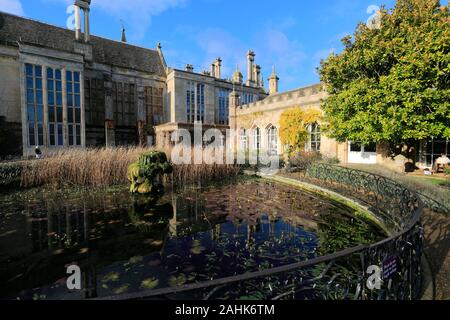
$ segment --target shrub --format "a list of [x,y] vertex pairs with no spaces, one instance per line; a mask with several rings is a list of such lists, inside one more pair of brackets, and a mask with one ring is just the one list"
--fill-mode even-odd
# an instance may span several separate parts
[[450,175],[450,167],[449,166],[445,166],[444,169],[444,174],[446,175]]
[[340,164],[340,160],[336,157],[324,157],[323,160],[323,162],[327,164],[334,165]]
[[299,170],[305,170],[312,164],[318,162],[322,160],[322,156],[320,153],[314,152],[298,151],[293,155],[289,161],[289,166]]

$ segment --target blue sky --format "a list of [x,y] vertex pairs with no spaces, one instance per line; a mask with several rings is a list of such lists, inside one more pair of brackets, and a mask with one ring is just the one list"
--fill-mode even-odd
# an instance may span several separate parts
[[[246,78],[246,52],[252,48],[256,54],[256,63],[261,64],[266,83],[274,64],[280,77],[280,89],[284,91],[320,81],[316,69],[321,59],[327,56],[333,50],[338,53],[342,48],[340,39],[347,34],[352,34],[358,22],[366,22],[373,13],[368,10],[370,6],[394,6],[395,0],[282,0],[276,1],[257,0],[92,0],[91,13],[91,33],[119,41],[121,32],[121,19],[124,22],[129,43],[154,49],[157,43],[161,41],[168,65],[182,69],[186,63],[193,64],[197,72],[207,69],[215,58],[220,56],[223,61],[223,73],[225,77],[230,77],[237,64]],[[66,8],[74,2],[70,0],[0,0],[0,11],[6,11],[64,27],[70,15]],[[449,1],[441,1],[444,5]]]

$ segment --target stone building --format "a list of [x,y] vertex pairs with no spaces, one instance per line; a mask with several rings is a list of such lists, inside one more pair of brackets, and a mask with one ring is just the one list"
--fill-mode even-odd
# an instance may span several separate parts
[[[284,150],[278,135],[280,115],[286,110],[293,107],[320,109],[321,100],[327,97],[320,84],[279,94],[279,78],[273,68],[266,92],[260,66],[256,64],[254,51],[247,51],[246,78],[237,67],[230,79],[224,79],[222,72],[222,60],[218,57],[211,65],[210,70],[197,72],[190,64],[183,71],[166,65],[161,46],[151,49],[135,46],[126,42],[125,28],[121,29],[120,42],[90,35],[90,1],[75,0],[75,31],[0,12],[0,139],[0,158],[9,155],[33,156],[35,147],[39,146],[45,154],[66,148],[78,148],[146,144],[164,148],[173,145],[170,135],[178,129],[186,129],[192,132],[195,125],[201,123],[204,131],[213,128],[219,129],[223,134],[228,129],[235,129],[238,135],[234,143],[238,150],[263,149],[273,154],[282,154]],[[353,142],[339,143],[323,134],[320,122],[309,126],[310,136],[305,150],[318,151],[330,157],[335,157],[344,163],[384,163],[384,158],[375,145],[365,146]],[[416,150],[418,163],[426,167],[431,166],[440,153],[450,153],[449,140],[435,140],[418,142]]]
[[75,31],[0,12],[0,123],[7,128],[10,143],[6,154],[20,154],[25,157],[34,155],[35,146],[39,146],[46,153],[65,148],[77,148],[139,144],[170,143],[170,133],[179,128],[192,128],[194,123],[202,122],[205,128],[217,127],[224,131],[229,125],[229,95],[233,88],[239,92],[242,104],[257,101],[267,96],[263,86],[260,67],[254,64],[255,54],[250,51],[248,55],[248,80],[244,84],[242,74],[232,80],[223,79],[221,72],[221,58],[215,60],[210,71],[195,73],[191,65],[187,65],[185,71],[167,67],[160,45],[154,50],[139,47],[126,43],[125,29],[122,29],[121,42],[90,35],[90,1],[75,0]]
[[171,133],[179,129],[186,129],[192,133],[196,123],[201,123],[203,131],[213,128],[220,130],[224,134],[229,127],[230,95],[234,91],[239,93],[240,104],[246,104],[264,99],[267,95],[264,89],[261,75],[260,66],[254,64],[255,54],[249,50],[248,59],[248,70],[254,70],[248,74],[248,80],[244,84],[242,75],[237,67],[231,80],[221,78],[221,59],[217,58],[211,66],[211,70],[195,73],[192,65],[187,65],[185,70],[167,68],[167,88],[166,123],[156,126],[157,145],[163,148],[172,143],[170,139]]
[[[89,16],[89,1],[76,1],[76,32],[32,20],[22,18],[4,13],[0,13],[0,114],[11,128],[11,136],[21,148],[24,156],[33,155],[35,146],[40,146],[46,152],[63,148],[89,147],[138,143],[138,131],[143,129],[145,122],[163,122],[163,97],[166,90],[166,76],[160,49],[150,50],[90,35]],[[80,21],[82,9],[84,13],[84,29],[82,33]]]
[[[282,93],[278,93],[278,83],[279,79],[274,69],[269,79],[269,96],[261,100],[241,105],[238,92],[232,92],[230,99],[231,103],[230,110],[230,126],[237,133],[233,148],[240,151],[258,150],[274,154],[282,155],[285,149],[281,142],[278,134],[280,126],[280,119],[283,112],[291,108],[312,109],[321,110],[321,102],[328,97],[322,83]],[[426,140],[416,141],[415,146],[409,154],[411,158],[392,159],[389,142],[366,145],[352,141],[340,142],[330,138],[323,132],[321,123],[315,123],[308,126],[309,135],[304,150],[319,152],[326,157],[338,159],[341,163],[364,164],[379,164],[400,171],[406,171],[412,162],[419,168],[432,168],[437,158],[444,154],[450,155],[450,140],[435,138]]]
[[[241,151],[262,150],[271,154],[283,155],[285,148],[282,144],[279,136],[280,120],[282,113],[291,108],[312,109],[321,110],[321,101],[326,98],[326,94],[321,84],[318,84],[282,93],[278,93],[278,83],[279,79],[274,69],[269,79],[270,94],[266,99],[243,105],[239,104],[239,93],[233,91],[231,101],[232,101],[230,123],[232,128],[237,132],[235,146],[236,150]],[[323,134],[321,127],[321,123],[315,123],[308,126],[309,135],[308,140],[305,146],[305,150],[319,152],[328,157],[333,158],[337,158],[344,163],[348,161],[346,144],[339,143]]]

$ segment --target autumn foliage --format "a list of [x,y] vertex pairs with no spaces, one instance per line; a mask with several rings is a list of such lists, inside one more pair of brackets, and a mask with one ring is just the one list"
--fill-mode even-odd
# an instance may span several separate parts
[[288,149],[289,155],[297,151],[304,149],[304,146],[308,138],[308,134],[307,125],[320,121],[322,117],[321,111],[316,109],[311,109],[303,110],[300,108],[292,108],[285,111],[280,118],[280,130],[279,134],[282,142]]

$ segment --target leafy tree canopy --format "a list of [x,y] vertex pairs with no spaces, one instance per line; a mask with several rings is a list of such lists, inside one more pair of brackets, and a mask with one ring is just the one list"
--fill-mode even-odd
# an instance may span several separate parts
[[350,140],[365,143],[388,141],[398,143],[434,137],[450,138],[450,4],[445,7],[440,6],[439,0],[398,0],[393,10],[380,9],[380,28],[370,28],[363,24],[358,25],[353,37],[349,36],[343,39],[344,50],[340,55],[332,54],[322,62],[319,69],[321,80],[325,83],[329,97],[323,104],[323,108],[329,128],[329,135],[340,141]]

